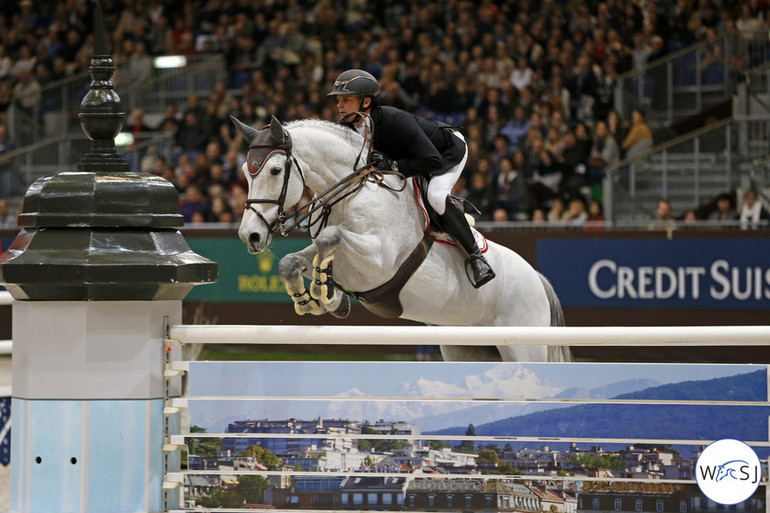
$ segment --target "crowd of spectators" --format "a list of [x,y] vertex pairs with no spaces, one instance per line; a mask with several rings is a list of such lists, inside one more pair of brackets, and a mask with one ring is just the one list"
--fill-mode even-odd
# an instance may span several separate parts
[[[652,146],[652,136],[641,109],[626,121],[613,110],[612,91],[618,76],[717,33],[766,27],[770,8],[765,0],[677,0],[509,1],[285,0],[102,0],[117,71],[114,78],[118,92],[122,84],[146,80],[152,72],[152,55],[222,54],[227,62],[228,79],[205,95],[191,95],[183,105],[168,104],[165,113],[131,112],[125,130],[169,134],[173,143],[156,147],[141,162],[142,169],[164,176],[179,189],[182,214],[187,222],[237,222],[243,210],[246,183],[238,171],[245,158],[245,145],[228,120],[231,114],[256,127],[274,115],[283,121],[309,117],[336,120],[335,103],[325,96],[337,74],[349,68],[365,68],[381,81],[381,102],[460,126],[469,144],[468,165],[454,193],[474,203],[480,220],[524,220],[580,224],[601,219],[601,181],[607,166]],[[92,55],[93,3],[75,0],[4,2],[0,10],[0,125],[5,124],[10,104],[41,101],[36,92],[47,83],[87,69]],[[150,125],[142,118],[151,113],[161,122]]]

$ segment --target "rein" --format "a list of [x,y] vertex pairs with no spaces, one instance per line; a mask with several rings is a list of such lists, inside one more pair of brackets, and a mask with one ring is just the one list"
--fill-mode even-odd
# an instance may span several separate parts
[[[364,160],[364,165],[356,168],[364,153],[367,143],[373,135],[373,129],[370,129],[371,123],[367,123],[364,135],[364,141],[353,165],[354,171],[303,205],[285,210],[284,205],[293,161],[305,187],[305,179],[303,171],[296,159],[292,154],[292,144],[287,132],[287,142],[283,145],[255,145],[250,147],[284,151],[287,157],[284,169],[284,178],[281,192],[277,200],[265,199],[246,199],[246,208],[255,213],[265,224],[272,234],[279,226],[282,235],[286,236],[306,219],[308,220],[308,230],[311,238],[315,239],[326,226],[333,207],[340,202],[359,192],[367,182],[375,184],[394,192],[402,192],[406,186],[406,180],[399,172],[380,170],[368,164],[372,151],[371,146]],[[274,204],[278,206],[278,215],[272,222],[268,222],[264,217],[251,206],[254,204]],[[403,181],[400,188],[389,186],[385,181],[386,175],[395,175]],[[368,113],[356,112],[347,117],[358,115],[369,118]],[[320,212],[319,216],[313,219],[313,215]],[[311,229],[316,225],[315,234]],[[307,212],[299,215],[302,210]]]

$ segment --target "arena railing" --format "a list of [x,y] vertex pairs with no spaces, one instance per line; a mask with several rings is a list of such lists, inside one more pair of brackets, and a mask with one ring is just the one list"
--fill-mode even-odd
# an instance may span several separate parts
[[770,57],[770,42],[765,30],[747,35],[739,33],[721,34],[711,40],[703,41],[674,52],[639,69],[630,71],[619,76],[614,91],[614,105],[622,119],[630,120],[632,111],[637,107],[645,110],[649,124],[655,127],[662,126],[669,127],[674,123],[686,117],[698,114],[709,108],[729,100],[735,93],[737,85],[742,75],[767,62]]
[[738,207],[742,199],[741,193],[749,188],[757,188],[761,194],[770,184],[770,168],[767,164],[768,151],[765,133],[769,129],[770,115],[762,114],[757,116],[739,116],[711,123],[700,129],[655,146],[637,158],[623,160],[607,168],[607,176],[603,183],[605,218],[615,224],[648,220],[653,218],[657,201],[662,198],[670,200],[674,214],[678,216],[691,209],[695,210],[713,201],[722,193],[737,193]]

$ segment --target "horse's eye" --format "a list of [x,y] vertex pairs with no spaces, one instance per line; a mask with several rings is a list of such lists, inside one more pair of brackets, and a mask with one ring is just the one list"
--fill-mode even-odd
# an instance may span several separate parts
[[276,167],[271,168],[271,172],[270,170],[271,175],[275,176],[279,175],[281,171],[281,167],[276,166]]

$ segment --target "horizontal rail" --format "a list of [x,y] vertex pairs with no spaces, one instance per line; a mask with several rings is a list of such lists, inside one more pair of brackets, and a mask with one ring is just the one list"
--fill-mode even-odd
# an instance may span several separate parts
[[[432,479],[442,481],[450,477],[454,479],[477,480],[546,480],[610,482],[633,482],[650,483],[650,478],[630,478],[596,477],[579,475],[573,476],[563,476],[531,474],[515,475],[467,473],[465,474],[422,474],[390,472],[341,472],[309,471],[271,471],[249,470],[187,470],[182,472],[168,473],[169,477],[177,478],[184,475],[215,476],[240,476],[244,475],[285,476],[332,477],[338,476],[353,477],[398,477],[425,480]],[[695,484],[696,480],[664,478],[654,480],[655,483],[682,484]],[[767,484],[763,479],[762,484]]]
[[188,408],[190,402],[223,401],[305,401],[309,402],[382,403],[394,402],[399,403],[428,403],[433,402],[470,403],[481,404],[485,403],[538,404],[583,405],[587,404],[596,405],[649,405],[672,406],[768,406],[770,403],[763,401],[703,400],[649,399],[606,399],[584,398],[522,398],[476,397],[393,397],[367,396],[356,397],[346,396],[342,397],[296,396],[235,396],[231,395],[201,396],[192,395],[182,398],[174,398],[170,400],[171,406],[177,408]]
[[13,344],[11,340],[0,340],[0,355],[8,355],[12,354],[12,346]]
[[10,305],[12,304],[14,300],[12,296],[8,291],[4,290],[0,290],[0,305]]
[[[297,434],[285,433],[190,433],[185,435],[172,435],[170,439],[172,444],[180,445],[184,443],[184,439],[240,439],[318,439],[325,440],[330,439],[401,440],[408,440],[425,441],[429,440],[446,441],[505,442],[572,443],[608,444],[689,445],[707,445],[715,441],[714,439],[637,438],[583,437],[563,436],[477,435],[473,436],[461,435],[428,435],[384,434],[324,433],[301,433]],[[753,447],[770,447],[770,441],[764,440],[741,440],[746,444]]]
[[763,346],[770,345],[770,326],[703,326],[604,327],[494,327],[455,326],[308,326],[256,325],[175,325],[170,328],[166,343],[208,344],[362,345],[428,345],[432,344],[470,346],[509,345],[557,345],[590,346],[624,345],[637,346]]

